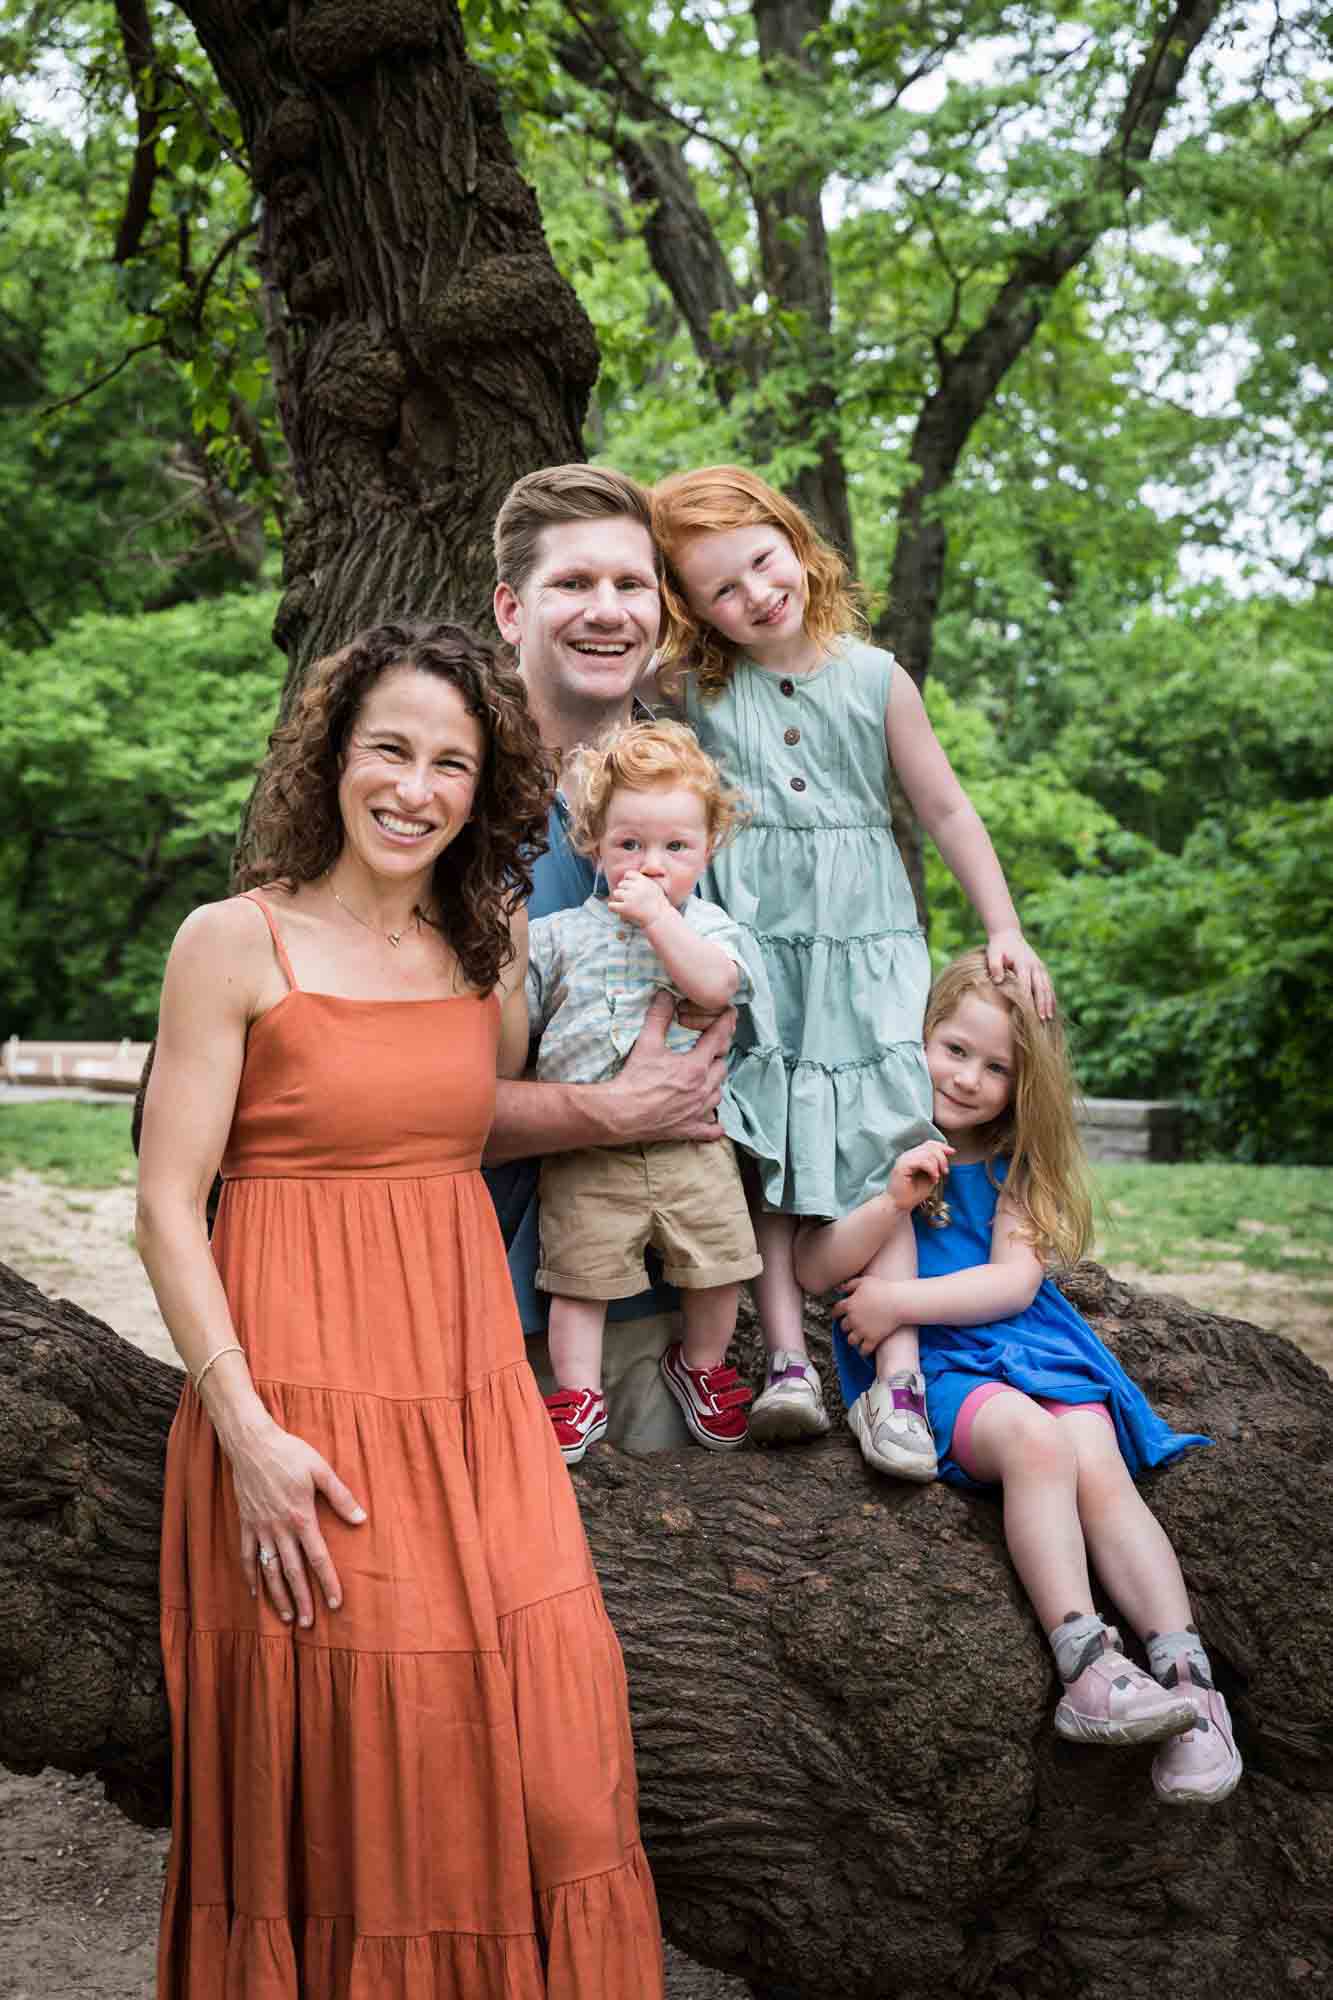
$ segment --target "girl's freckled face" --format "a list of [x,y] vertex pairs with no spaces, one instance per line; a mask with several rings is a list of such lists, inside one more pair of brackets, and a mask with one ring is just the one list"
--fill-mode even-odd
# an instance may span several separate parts
[[680,550],[674,562],[693,616],[759,659],[777,641],[788,641],[802,631],[808,594],[804,569],[789,539],[777,527],[762,525],[694,536]]
[[1015,1058],[1012,1016],[1009,1007],[973,992],[966,995],[953,1012],[935,1024],[924,1046],[934,1093],[934,1118],[937,1126],[954,1145],[999,1117],[1012,1100],[1015,1078]]

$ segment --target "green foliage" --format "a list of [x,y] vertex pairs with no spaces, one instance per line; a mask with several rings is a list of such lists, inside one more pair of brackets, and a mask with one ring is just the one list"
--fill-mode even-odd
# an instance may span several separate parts
[[255,593],[133,618],[84,617],[67,627],[57,646],[24,654],[0,651],[0,787],[8,803],[5,835],[0,841],[0,985],[8,1003],[1,1033],[144,1038],[153,1033],[162,967],[174,929],[193,905],[225,893],[232,844],[276,707],[283,661],[268,637],[276,599]]
[[1197,1145],[1239,1159],[1321,1161],[1333,1156],[1333,1083],[1325,1057],[1333,997],[1333,800],[1276,804],[1243,814],[1232,825],[1210,819],[1195,829],[1178,857],[1158,852],[1130,874],[1082,874],[1034,899],[1029,911],[1075,1027],[1081,1080],[1091,1094],[1180,1097],[1193,1109]]
[[[1188,1096],[1201,1143],[1256,1159],[1328,1157],[1333,1121],[1312,1035],[1329,998],[1330,641],[1318,587],[1329,574],[1327,272],[1333,257],[1327,20],[1305,0],[1270,17],[1228,5],[1134,185],[1103,185],[1097,163],[1162,10],[1147,0],[944,0],[924,11],[842,0],[798,59],[763,63],[747,0],[666,9],[641,0],[460,0],[471,55],[494,79],[556,256],[594,320],[604,360],[586,435],[589,452],[650,480],[678,467],[741,456],[782,485],[829,451],[847,472],[859,569],[873,615],[883,609],[915,426],[1016,268],[1076,212],[1100,233],[1095,251],[1042,305],[1040,330],[984,408],[953,479],[931,508],[950,546],[928,693],[935,725],[991,832],[1025,918],[1058,973],[1090,1089]],[[236,124],[178,7],[151,0],[159,122],[152,216],[128,262],[109,262],[133,149],[123,52],[110,0],[0,0],[0,57],[20,80],[56,57],[79,82],[79,118],[57,131],[14,98],[0,114],[6,174],[0,269],[0,492],[12,560],[0,578],[0,639],[42,650],[15,714],[0,714],[0,775],[22,784],[22,819],[0,849],[1,972],[31,1025],[76,1026],[145,1028],[163,946],[180,907],[219,889],[235,816],[277,683],[261,640],[223,669],[174,639],[190,667],[173,704],[158,668],[117,694],[92,653],[126,663],[142,628],[80,622],[65,646],[46,643],[75,614],[162,606],[258,573],[265,553],[257,516],[276,507],[272,406],[248,244],[252,194],[237,163]],[[642,149],[670,147],[734,289],[735,309],[714,313],[703,356],[648,253],[652,197],[627,185],[616,147],[627,137]],[[800,268],[805,225],[782,209],[788,192],[821,192],[833,310],[824,330],[814,294],[774,277],[776,251]],[[951,876],[928,860],[937,958],[974,939],[977,927]],[[612,52],[614,73],[593,89],[567,58],[581,18]],[[49,966],[35,913],[48,895],[61,943]],[[144,341],[156,343],[84,400],[70,401]],[[226,707],[243,682],[255,706]]]
[[[77,612],[155,609],[255,581],[268,557],[262,517],[278,496],[271,465],[275,445],[264,344],[255,308],[258,275],[243,256],[250,237],[250,184],[238,166],[236,125],[183,18],[167,7],[153,9],[158,61],[157,171],[142,229],[115,262],[131,179],[135,127],[127,116],[125,64],[113,8],[82,3],[65,10],[0,8],[10,69],[31,95],[10,101],[0,122],[0,502],[6,523],[7,557],[0,579],[0,641],[41,646]],[[25,107],[53,103],[61,124]],[[51,77],[63,79],[64,90],[51,99]],[[40,100],[30,93],[38,77],[47,83]]]

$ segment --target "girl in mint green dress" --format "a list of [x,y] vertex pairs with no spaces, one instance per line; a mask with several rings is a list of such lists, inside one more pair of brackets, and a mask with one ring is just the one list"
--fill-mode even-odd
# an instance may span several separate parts
[[[962,886],[985,929],[990,975],[1018,974],[1043,1016],[1054,1008],[1050,978],[1023,935],[991,842],[938,742],[915,684],[893,657],[856,636],[860,621],[845,565],[793,503],[742,467],[718,466],[668,477],[654,491],[654,532],[667,564],[662,593],[668,624],[657,668],[659,694],[679,707],[752,811],[749,824],[714,860],[699,887],[750,935],[765,963],[775,999],[787,1073],[786,1154],[780,1164],[753,1162],[749,1179],[763,1273],[753,1288],[768,1350],[768,1379],[751,1412],[750,1435],[762,1443],[818,1435],[828,1428],[819,1382],[805,1345],[800,1281],[802,1234],[882,1193],[897,1155],[936,1133],[921,1036],[931,965],[892,825],[891,774]],[[905,1478],[932,1479],[936,1467],[914,1332],[894,1335],[893,1378],[903,1389],[882,1454]],[[914,1277],[915,1252],[910,1224],[879,1252],[871,1268],[881,1276]]]

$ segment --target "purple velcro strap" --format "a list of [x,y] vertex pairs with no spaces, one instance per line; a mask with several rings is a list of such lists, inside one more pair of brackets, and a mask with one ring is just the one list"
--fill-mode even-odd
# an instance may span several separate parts
[[800,1362],[795,1362],[789,1364],[780,1371],[771,1371],[769,1377],[770,1385],[793,1377],[804,1380],[805,1364]]
[[894,1410],[908,1410],[924,1418],[926,1413],[925,1402],[921,1394],[912,1389],[904,1387],[894,1387],[891,1392]]

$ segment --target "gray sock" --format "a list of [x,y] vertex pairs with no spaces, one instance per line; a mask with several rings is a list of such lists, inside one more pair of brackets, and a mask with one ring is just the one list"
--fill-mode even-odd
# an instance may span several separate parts
[[1047,1636],[1054,1653],[1060,1678],[1068,1683],[1078,1678],[1088,1664],[1104,1650],[1106,1627],[1103,1619],[1097,1613],[1081,1614],[1072,1611]]
[[1188,1664],[1191,1679],[1195,1684],[1211,1689],[1213,1682],[1209,1658],[1199,1639],[1196,1629],[1191,1626],[1182,1631],[1162,1634],[1148,1633],[1145,1642],[1151,1673],[1163,1685],[1171,1689],[1177,1685],[1179,1665],[1182,1659]]

